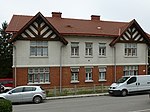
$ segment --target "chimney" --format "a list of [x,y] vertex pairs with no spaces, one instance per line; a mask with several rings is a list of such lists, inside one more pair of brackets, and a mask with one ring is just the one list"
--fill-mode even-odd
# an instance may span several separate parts
[[100,16],[96,15],[91,15],[91,20],[94,21],[100,21]]
[[55,18],[61,18],[61,14],[63,13],[60,12],[52,12],[52,17]]

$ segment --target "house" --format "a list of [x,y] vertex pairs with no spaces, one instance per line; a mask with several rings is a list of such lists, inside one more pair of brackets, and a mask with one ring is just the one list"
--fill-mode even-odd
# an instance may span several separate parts
[[62,18],[62,13],[58,12],[52,12],[52,17],[44,17],[39,11],[35,16],[17,15],[13,15],[13,16],[6,30],[8,33],[12,33],[13,37],[8,41],[13,42],[13,71],[15,82],[15,86],[22,85],[30,85],[35,84],[41,85],[45,87],[52,87],[56,86],[65,87],[71,87],[75,85],[83,85],[102,84],[109,85],[116,80],[122,76],[127,75],[132,75],[147,74],[148,56],[148,47],[150,44],[149,35],[145,33],[135,19],[129,22],[104,21],[100,19],[100,16],[94,15],[91,16],[91,20],[77,19],[66,18]]

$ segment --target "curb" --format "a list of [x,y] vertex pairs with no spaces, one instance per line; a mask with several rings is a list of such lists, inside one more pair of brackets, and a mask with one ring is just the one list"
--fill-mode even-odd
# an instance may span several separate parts
[[46,100],[51,100],[62,99],[75,98],[89,97],[100,96],[105,96],[110,94],[107,93],[102,93],[98,94],[89,94],[79,95],[75,95],[63,96],[51,97],[47,97]]

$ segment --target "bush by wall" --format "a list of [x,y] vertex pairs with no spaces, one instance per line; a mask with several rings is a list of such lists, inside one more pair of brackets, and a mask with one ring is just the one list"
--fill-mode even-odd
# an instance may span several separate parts
[[0,112],[12,112],[12,104],[9,100],[1,99],[0,100]]

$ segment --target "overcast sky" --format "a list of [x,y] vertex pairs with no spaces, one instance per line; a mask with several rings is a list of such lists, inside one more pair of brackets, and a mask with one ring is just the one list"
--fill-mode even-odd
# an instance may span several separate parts
[[100,15],[102,20],[128,22],[134,19],[138,22],[145,32],[150,33],[150,0],[0,0],[0,22],[1,24],[5,21],[9,23],[13,15],[13,14],[22,15],[31,15],[33,16],[40,12],[45,16],[50,16],[51,18],[51,12],[62,12],[62,17],[65,18],[87,19],[90,19],[91,15]]

